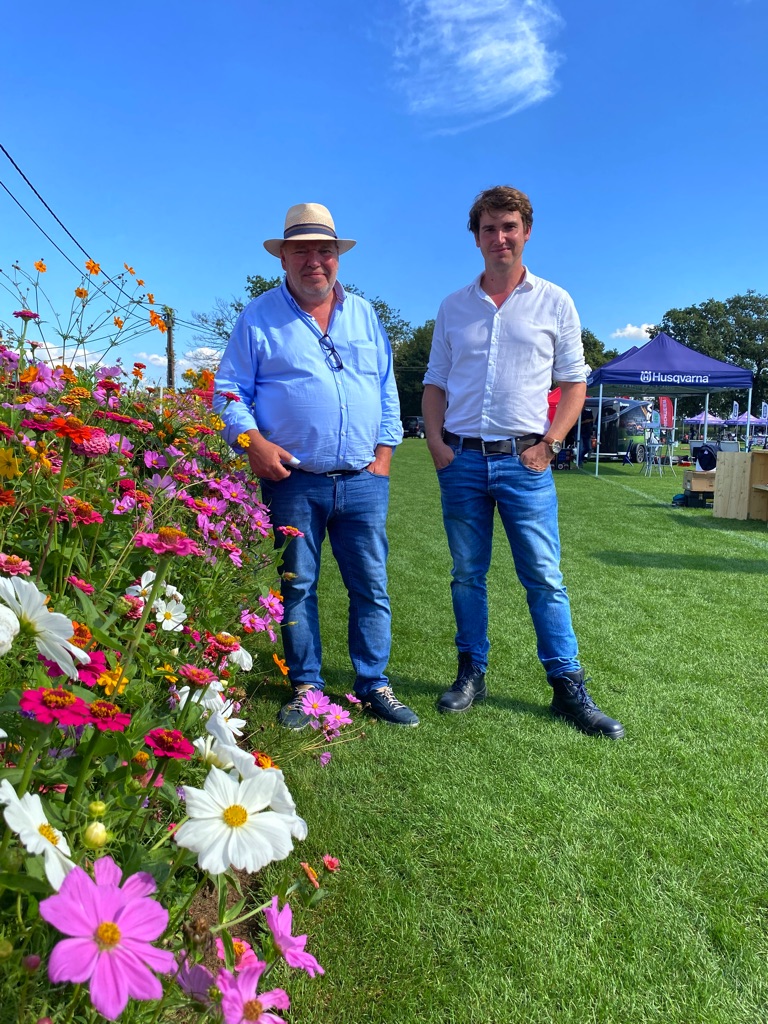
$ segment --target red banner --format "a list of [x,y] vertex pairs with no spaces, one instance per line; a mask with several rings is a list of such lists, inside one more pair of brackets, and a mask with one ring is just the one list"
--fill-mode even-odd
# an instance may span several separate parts
[[663,396],[659,396],[658,400],[660,417],[660,426],[663,428],[672,428],[674,425],[674,409],[672,400],[668,397]]

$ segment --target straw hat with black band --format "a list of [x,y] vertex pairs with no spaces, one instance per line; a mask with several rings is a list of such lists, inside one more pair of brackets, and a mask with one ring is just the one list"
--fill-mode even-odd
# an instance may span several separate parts
[[306,203],[292,206],[286,214],[283,237],[268,239],[263,242],[264,247],[271,255],[280,258],[282,245],[287,241],[335,241],[338,245],[338,251],[340,255],[348,251],[357,244],[355,240],[337,238],[334,222],[329,210],[321,204]]

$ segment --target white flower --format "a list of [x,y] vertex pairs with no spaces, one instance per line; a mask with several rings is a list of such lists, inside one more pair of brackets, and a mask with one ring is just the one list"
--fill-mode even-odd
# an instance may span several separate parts
[[164,588],[165,597],[167,601],[175,601],[182,604],[184,600],[183,596],[178,589],[169,583],[165,583]]
[[270,862],[286,858],[293,848],[290,819],[274,811],[265,811],[276,787],[276,778],[265,771],[257,777],[239,782],[215,767],[210,770],[202,790],[185,786],[186,809],[189,819],[176,832],[177,845],[197,852],[199,868],[219,875],[231,867],[256,873]]
[[66,839],[59,831],[49,824],[44,814],[39,795],[26,793],[20,800],[7,778],[0,781],[0,805],[5,805],[4,817],[7,824],[17,834],[27,851],[34,854],[43,854],[45,871],[49,882],[54,890],[58,891],[65,877],[75,865],[69,858],[70,849]]
[[230,746],[236,745],[237,738],[242,736],[243,727],[247,724],[245,720],[232,717],[235,712],[232,700],[222,703],[218,710],[214,711],[207,720],[205,724],[206,730],[221,743]]
[[[238,650],[231,652],[227,657],[228,662],[246,671],[251,671],[253,664],[253,659],[249,652],[240,646]],[[222,635],[228,637],[233,637],[232,634],[222,631]]]
[[243,779],[253,778],[263,773],[269,773],[275,776],[275,788],[269,802],[270,808],[284,816],[290,821],[291,834],[298,840],[306,840],[308,829],[305,821],[297,815],[295,803],[287,787],[282,770],[272,767],[263,769],[257,764],[252,754],[246,752],[239,748],[229,748],[228,752],[235,769]]
[[168,602],[161,600],[156,600],[153,605],[153,610],[156,616],[156,621],[161,624],[161,628],[166,631],[181,631],[183,623],[187,617],[184,605],[174,600]]
[[193,741],[193,745],[200,758],[208,765],[227,770],[233,768],[232,754],[237,748],[231,747],[218,742],[211,734],[206,737],[199,737]]
[[213,711],[221,710],[223,703],[220,695],[223,689],[222,683],[218,680],[213,680],[204,688],[195,687],[194,689],[186,685],[178,689],[179,709],[183,708],[189,699],[207,709]]
[[12,610],[4,605],[0,605],[0,656],[5,655],[11,648],[14,639],[19,631],[19,622],[17,617]]
[[78,675],[73,658],[83,664],[90,664],[90,656],[69,642],[74,633],[72,622],[63,614],[49,611],[46,606],[47,599],[32,582],[16,577],[10,579],[0,578],[0,597],[16,615],[22,627],[26,626],[34,635],[37,649],[43,656],[59,665],[62,671],[74,680]]
[[147,571],[141,576],[139,584],[128,587],[125,593],[129,596],[137,596],[144,599],[148,598],[151,592],[153,584],[156,578],[156,574],[152,571]]

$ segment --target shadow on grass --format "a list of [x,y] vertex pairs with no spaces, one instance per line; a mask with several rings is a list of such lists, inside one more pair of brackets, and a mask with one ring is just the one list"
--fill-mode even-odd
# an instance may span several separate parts
[[[416,680],[408,677],[394,676],[392,680],[395,693],[401,700],[408,700],[411,696],[432,697],[436,705],[438,698],[451,686],[452,680],[437,684],[422,680]],[[548,706],[543,704],[537,704],[515,698],[495,694],[489,690],[489,694],[484,701],[474,706],[475,709],[488,707],[520,714],[528,714],[536,716],[549,718]],[[450,713],[443,715],[435,709],[435,713],[448,720],[461,717],[463,713]]]
[[607,565],[614,566],[650,569],[677,570],[702,572],[707,574],[715,572],[765,574],[766,569],[763,563],[754,559],[746,559],[719,557],[708,555],[677,554],[664,552],[648,552],[642,553],[618,551],[595,552],[593,557]]

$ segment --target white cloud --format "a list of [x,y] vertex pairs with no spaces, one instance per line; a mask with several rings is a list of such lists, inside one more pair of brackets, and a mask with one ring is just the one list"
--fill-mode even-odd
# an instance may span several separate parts
[[646,341],[650,340],[650,335],[647,330],[655,325],[649,324],[644,324],[637,326],[628,323],[626,327],[618,329],[611,334],[611,338],[620,338]]
[[563,24],[559,13],[544,0],[404,0],[405,25],[396,53],[400,84],[406,95],[410,112],[452,121],[442,132],[455,133],[509,116],[552,95],[556,90],[554,75],[562,57],[547,47],[548,38]]

